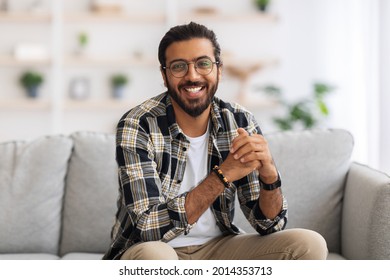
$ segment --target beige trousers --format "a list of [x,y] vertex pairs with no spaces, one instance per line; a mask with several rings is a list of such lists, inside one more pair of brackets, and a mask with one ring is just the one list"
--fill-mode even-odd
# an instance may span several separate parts
[[121,259],[136,260],[217,260],[280,260],[284,259],[289,260],[323,260],[327,258],[328,252],[326,242],[322,236],[314,231],[303,229],[290,229],[263,236],[256,234],[247,234],[223,236],[215,238],[202,245],[174,248],[163,242],[157,241],[145,242],[139,243],[131,247],[122,255]]

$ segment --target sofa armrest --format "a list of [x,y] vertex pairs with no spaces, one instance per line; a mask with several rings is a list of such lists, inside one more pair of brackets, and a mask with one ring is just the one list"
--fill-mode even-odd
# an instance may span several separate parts
[[363,165],[356,163],[352,163],[347,178],[343,207],[342,223],[341,246],[342,255],[348,259],[390,259],[390,179],[388,175]]

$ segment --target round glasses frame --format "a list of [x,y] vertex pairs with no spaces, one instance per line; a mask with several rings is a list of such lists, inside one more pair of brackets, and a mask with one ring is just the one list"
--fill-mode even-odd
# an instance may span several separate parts
[[187,74],[189,70],[189,66],[190,64],[194,64],[195,71],[199,74],[203,76],[209,75],[212,71],[215,63],[216,66],[220,63],[217,61],[213,62],[211,59],[207,58],[198,58],[197,60],[189,62],[182,60],[178,60],[173,62],[168,66],[161,66],[161,68],[165,70],[169,68],[171,75],[177,78],[181,78],[187,75]]

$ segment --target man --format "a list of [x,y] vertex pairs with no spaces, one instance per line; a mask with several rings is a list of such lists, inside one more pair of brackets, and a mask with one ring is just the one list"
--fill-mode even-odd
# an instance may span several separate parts
[[[280,177],[267,144],[252,114],[238,105],[227,103],[215,96],[222,73],[221,51],[214,32],[199,24],[191,23],[171,28],[162,39],[159,48],[159,57],[162,75],[167,92],[157,96],[132,109],[120,119],[117,130],[117,148],[116,153],[119,170],[120,191],[116,223],[112,229],[113,241],[103,259],[325,259],[327,255],[326,243],[318,233],[302,229],[284,230],[287,220],[287,203],[282,194]],[[235,194],[246,217],[259,234],[243,234],[233,223]]]

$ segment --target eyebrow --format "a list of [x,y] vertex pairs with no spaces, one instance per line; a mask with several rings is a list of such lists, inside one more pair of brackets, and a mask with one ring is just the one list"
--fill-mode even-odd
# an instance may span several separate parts
[[207,58],[211,60],[212,60],[209,56],[205,55],[203,56],[201,56],[189,61],[188,61],[184,59],[176,59],[172,60],[169,64],[170,65],[175,62],[182,61],[186,62],[186,63],[190,62],[194,62],[200,59]]

